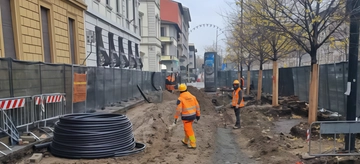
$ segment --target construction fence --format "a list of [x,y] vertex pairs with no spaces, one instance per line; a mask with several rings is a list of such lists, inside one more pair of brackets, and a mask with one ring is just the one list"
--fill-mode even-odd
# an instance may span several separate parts
[[[113,106],[120,105],[134,99],[142,99],[141,95],[137,88],[138,84],[144,92],[149,92],[165,87],[165,74],[160,72],[148,72],[144,71],[114,68],[92,67],[62,64],[49,64],[37,62],[31,62],[19,61],[8,58],[0,58],[0,107],[7,116],[11,116],[11,119],[17,127],[25,126],[40,120],[50,119],[64,114],[89,112],[109,106]],[[1,121],[5,118],[0,118]],[[0,122],[0,127],[3,127]]]
[[[344,116],[346,113],[346,100],[347,96],[344,94],[346,90],[347,77],[348,69],[348,65],[345,61],[340,63],[337,63],[321,65],[319,67],[319,108],[323,108],[330,111],[337,112]],[[301,66],[303,67],[283,68],[279,68],[279,96],[287,96],[294,95],[298,96],[300,100],[308,102],[309,98],[310,78],[310,66]],[[219,87],[223,86],[232,87],[232,81],[237,78],[237,71],[219,71],[217,79],[217,83]],[[262,91],[264,93],[272,93],[272,69],[268,70],[263,70]],[[258,82],[258,70],[253,70],[250,74],[250,81],[256,91]],[[358,98],[357,105],[357,115],[360,115],[360,101]],[[245,84],[247,81],[247,71],[243,71],[243,76],[245,76]],[[360,86],[357,92],[359,99],[360,93]],[[358,75],[358,79],[360,74],[360,68],[359,66]],[[360,83],[358,80],[358,86]]]

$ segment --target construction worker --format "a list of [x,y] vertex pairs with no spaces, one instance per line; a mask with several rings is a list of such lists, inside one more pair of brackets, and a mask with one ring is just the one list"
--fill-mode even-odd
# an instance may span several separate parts
[[179,92],[180,90],[180,95],[177,101],[177,105],[174,124],[176,124],[178,119],[180,115],[183,122],[184,127],[185,135],[184,139],[181,142],[186,146],[191,149],[195,149],[196,147],[196,140],[192,125],[195,119],[198,121],[200,118],[200,107],[198,102],[195,96],[194,96],[189,92],[187,90],[187,86],[184,84],[180,84],[178,88]]
[[244,76],[240,78],[241,82],[240,87],[242,91],[245,84],[244,80]]
[[232,106],[234,109],[235,114],[236,118],[236,122],[233,128],[236,129],[240,128],[240,108],[244,107],[244,103],[242,90],[241,90],[240,86],[240,82],[238,80],[234,80],[233,84],[233,88],[234,90],[232,96]]
[[174,86],[175,80],[175,79],[172,74],[172,73],[166,77],[165,86],[166,90],[167,90],[172,93],[175,89],[175,84]]

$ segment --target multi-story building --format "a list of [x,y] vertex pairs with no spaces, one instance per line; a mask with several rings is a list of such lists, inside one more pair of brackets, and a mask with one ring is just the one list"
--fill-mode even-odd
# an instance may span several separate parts
[[190,72],[193,73],[197,73],[195,72],[197,68],[196,67],[196,55],[197,49],[196,49],[194,44],[193,43],[189,43],[189,65],[188,67]]
[[0,0],[1,14],[0,23],[0,57],[7,57],[19,60],[32,61],[38,61],[50,63],[57,63],[80,64],[85,58],[84,14],[84,11],[87,7],[83,1],[77,0],[4,0]]
[[139,4],[137,0],[84,0],[88,7],[85,16],[85,26],[87,38],[86,51],[87,49],[87,65],[92,66],[105,66],[125,68],[136,69],[142,69],[142,62],[140,57],[139,46],[141,38],[140,37],[140,31],[139,24],[141,20],[139,17]]
[[185,65],[186,68],[188,61],[188,52],[189,54],[188,45],[188,41],[189,31],[188,33],[189,25],[189,21],[191,21],[189,9],[182,6],[182,4],[175,1],[169,0],[161,0],[161,6],[160,10],[161,24],[160,32],[161,36],[162,49],[161,64],[166,65],[168,71],[180,72],[180,66],[182,66],[182,71]]
[[140,50],[144,53],[140,55],[143,61],[143,66],[144,64],[143,70],[150,71],[155,71],[157,72],[161,70],[159,62],[161,58],[161,51],[160,28],[160,0],[140,0],[140,5],[139,9],[140,13],[140,24],[139,26],[141,30],[140,33],[141,37]]

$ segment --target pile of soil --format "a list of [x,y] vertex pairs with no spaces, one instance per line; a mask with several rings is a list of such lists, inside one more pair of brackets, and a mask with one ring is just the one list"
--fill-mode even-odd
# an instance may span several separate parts
[[187,89],[190,93],[196,97],[200,105],[201,113],[204,114],[209,114],[213,112],[215,112],[215,108],[212,102],[210,97],[204,92],[200,90],[195,87],[191,86],[188,86]]
[[163,101],[168,101],[177,100],[178,96],[175,94],[171,93],[168,91],[163,91]]
[[222,106],[220,105],[228,106],[226,105],[230,104],[231,100],[231,98],[229,94],[227,93],[221,94],[223,93],[216,93],[218,94],[214,95],[212,101],[215,106]]

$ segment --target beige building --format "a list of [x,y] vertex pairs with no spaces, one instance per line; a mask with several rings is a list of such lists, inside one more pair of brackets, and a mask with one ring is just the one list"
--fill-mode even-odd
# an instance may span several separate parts
[[1,12],[0,23],[1,21],[0,30],[1,35],[0,40],[0,57],[8,57],[19,60],[30,61],[38,61],[50,63],[58,63],[81,64],[85,57],[84,15],[84,11],[87,7],[85,3],[81,0],[0,0]]

